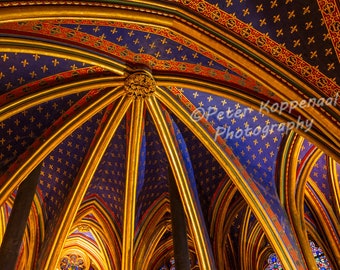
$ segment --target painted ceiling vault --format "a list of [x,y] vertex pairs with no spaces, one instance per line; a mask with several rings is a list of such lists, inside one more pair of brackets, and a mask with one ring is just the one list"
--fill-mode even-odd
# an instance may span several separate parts
[[[80,269],[172,269],[174,253],[170,184],[172,174],[184,209],[191,269],[268,269],[273,253],[277,255],[284,269],[340,269],[340,113],[340,6],[337,0],[316,0],[252,1],[248,0],[108,1],[0,1],[0,241],[2,241],[19,186],[33,170],[41,164],[40,175],[17,264],[17,269],[71,269],[71,265]],[[310,240],[322,249],[329,263],[329,268],[320,268],[310,247]]]

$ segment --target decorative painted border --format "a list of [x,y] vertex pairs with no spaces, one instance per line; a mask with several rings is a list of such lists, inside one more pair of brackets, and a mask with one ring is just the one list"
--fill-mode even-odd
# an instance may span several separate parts
[[340,12],[336,0],[317,0],[318,4],[326,26],[327,27],[329,36],[333,44],[334,49],[337,55],[340,64]]
[[29,157],[45,142],[46,138],[50,137],[60,127],[66,122],[68,118],[76,114],[80,108],[83,108],[86,104],[90,104],[93,98],[101,95],[100,89],[91,89],[85,96],[81,98],[60,117],[48,128],[43,132],[41,136],[34,141],[26,150],[26,151],[19,155],[16,159],[10,166],[4,174],[0,175],[0,186],[3,186],[7,181],[9,176],[12,176],[22,164],[26,162]]
[[95,67],[91,67],[81,68],[76,70],[72,70],[64,72],[58,74],[43,78],[39,80],[31,82],[16,88],[10,91],[0,95],[0,106],[1,106],[14,99],[16,99],[26,95],[29,93],[33,93],[39,91],[43,87],[51,87],[58,84],[61,81],[67,81],[71,78],[75,76],[81,76],[79,77],[95,74],[98,76],[106,71],[103,68],[94,66]]
[[225,60],[218,57],[212,52],[205,49],[201,46],[179,34],[171,30],[164,28],[146,25],[142,25],[135,23],[131,23],[116,21],[105,21],[83,20],[66,19],[62,20],[51,20],[45,21],[53,25],[68,24],[102,26],[108,26],[117,28],[121,28],[139,31],[158,35],[171,40],[192,50],[220,64],[230,70],[246,78],[246,74],[241,72],[238,68],[234,67],[229,63]]
[[[238,69],[232,66],[226,61],[219,58],[211,52],[205,50],[196,44],[168,30],[149,26],[144,27],[137,24],[132,24],[117,22],[97,22],[101,25],[116,27],[125,27],[129,26],[129,29],[133,29],[163,36],[181,44],[217,62],[225,67],[227,71],[223,71],[197,64],[167,60],[160,60],[151,55],[135,53],[127,49],[123,46],[118,45],[109,41],[83,32],[60,26],[61,23],[71,23],[80,24],[84,21],[68,20],[49,20],[47,21],[30,21],[23,23],[10,22],[10,23],[0,24],[0,32],[13,34],[26,35],[30,34],[37,37],[49,37],[49,39],[62,40],[73,44],[88,47],[94,50],[99,51],[131,63],[136,63],[145,65],[149,67],[153,70],[162,71],[170,71],[174,72],[194,74],[219,81],[226,82],[231,85],[240,86],[247,89],[256,91],[267,96],[273,96],[273,93],[250,77],[244,74]],[[237,76],[228,72],[228,69],[243,76],[241,77]],[[87,20],[83,23],[93,25],[93,21]]]
[[332,80],[326,76],[317,69],[306,62],[302,58],[297,56],[293,53],[281,45],[271,39],[265,34],[260,32],[248,24],[240,20],[234,16],[218,8],[218,7],[203,0],[181,0],[181,4],[208,18],[212,21],[218,24],[234,33],[238,36],[254,45],[263,51],[271,57],[282,63],[290,69],[302,77],[306,81],[313,84],[315,86],[328,96],[334,96],[340,92],[340,87]]
[[[231,160],[235,165],[235,166],[239,168],[243,178],[255,193],[259,200],[262,205],[273,222],[278,234],[286,245],[286,246],[295,262],[296,266],[303,267],[301,263],[302,259],[297,251],[297,249],[291,241],[285,232],[279,220],[281,219],[277,215],[272,209],[270,205],[256,184],[247,173],[243,166],[238,159],[234,154],[232,150],[220,136],[215,141]],[[191,103],[189,99],[176,87],[169,87],[168,90],[191,114],[196,109],[195,105]],[[203,116],[199,122],[203,126],[207,133],[214,137],[216,133],[216,131],[207,120]]]
[[[327,96],[334,96],[340,92],[340,86],[315,68],[296,55],[272,40],[269,37],[231,15],[221,10],[217,7],[202,0],[174,0],[182,5],[188,7],[193,10],[219,24],[224,28],[228,29],[240,37],[251,43],[280,62],[299,75],[307,82],[313,85]],[[137,10],[142,10],[136,6],[128,7],[113,3],[72,1],[14,1],[12,2],[4,2],[0,3],[0,7],[32,6],[39,5],[74,5],[115,8]],[[158,11],[153,11],[143,8],[143,11],[147,13],[154,13],[169,17],[173,17],[183,21],[182,17],[164,12]]]

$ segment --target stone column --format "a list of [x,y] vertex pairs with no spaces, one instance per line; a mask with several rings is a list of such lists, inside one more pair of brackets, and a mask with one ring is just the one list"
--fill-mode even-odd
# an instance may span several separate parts
[[0,265],[2,270],[13,270],[15,269],[19,254],[31,207],[36,190],[37,185],[39,181],[39,177],[41,169],[41,165],[38,165],[28,176],[20,185],[17,191],[14,203],[4,235],[0,250]]
[[186,270],[190,270],[189,248],[188,248],[186,219],[182,203],[176,184],[174,177],[172,173],[171,169],[169,169],[169,179],[170,201],[171,214],[172,226],[172,230],[174,250],[175,264],[176,269]]

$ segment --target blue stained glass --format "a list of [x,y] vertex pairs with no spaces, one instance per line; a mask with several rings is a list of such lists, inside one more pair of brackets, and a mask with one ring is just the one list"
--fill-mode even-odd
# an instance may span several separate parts
[[84,260],[79,256],[75,254],[71,254],[62,258],[60,265],[60,269],[63,270],[83,270],[86,268],[84,264]]
[[316,261],[316,263],[319,269],[322,270],[331,270],[330,264],[329,263],[321,248],[316,246],[314,242],[312,241],[310,241],[310,246],[312,250],[313,255]]
[[162,266],[159,270],[175,270],[175,261],[174,257],[171,257],[168,263]]
[[266,270],[276,269],[283,270],[283,268],[281,264],[281,263],[277,257],[275,253],[273,253],[269,255],[268,260],[268,267],[267,265]]
[[[328,261],[321,248],[316,246],[314,242],[313,241],[309,241],[311,249],[317,265],[318,269],[323,270],[332,270]],[[273,253],[269,255],[268,260],[268,266],[264,269],[266,270],[279,269],[283,269],[283,268],[280,261],[275,253]]]

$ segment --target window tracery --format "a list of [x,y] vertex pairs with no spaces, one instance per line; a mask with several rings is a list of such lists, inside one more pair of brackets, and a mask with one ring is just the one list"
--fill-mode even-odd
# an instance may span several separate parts
[[268,260],[268,265],[265,270],[273,270],[271,269],[283,270],[283,268],[280,261],[275,253],[273,253],[269,255]]
[[[174,257],[171,257],[168,262],[164,263],[164,265],[158,270],[176,270],[175,265],[175,261]],[[193,255],[189,258],[190,260],[191,270],[199,270],[198,262],[196,257]]]
[[74,254],[67,254],[61,259],[60,266],[60,270],[85,270],[86,268],[84,260],[80,255]]
[[[319,247],[315,245],[314,241],[309,241],[310,247],[311,249],[317,265],[318,269],[323,270],[331,270],[330,264],[329,264],[328,260],[324,254],[323,250]],[[273,253],[269,255],[268,260],[268,264],[265,270],[283,270],[283,268],[279,259],[275,253]]]
[[330,264],[329,264],[328,260],[324,254],[324,253],[320,247],[317,247],[313,241],[309,241],[311,249],[317,265],[320,270],[331,270]]

